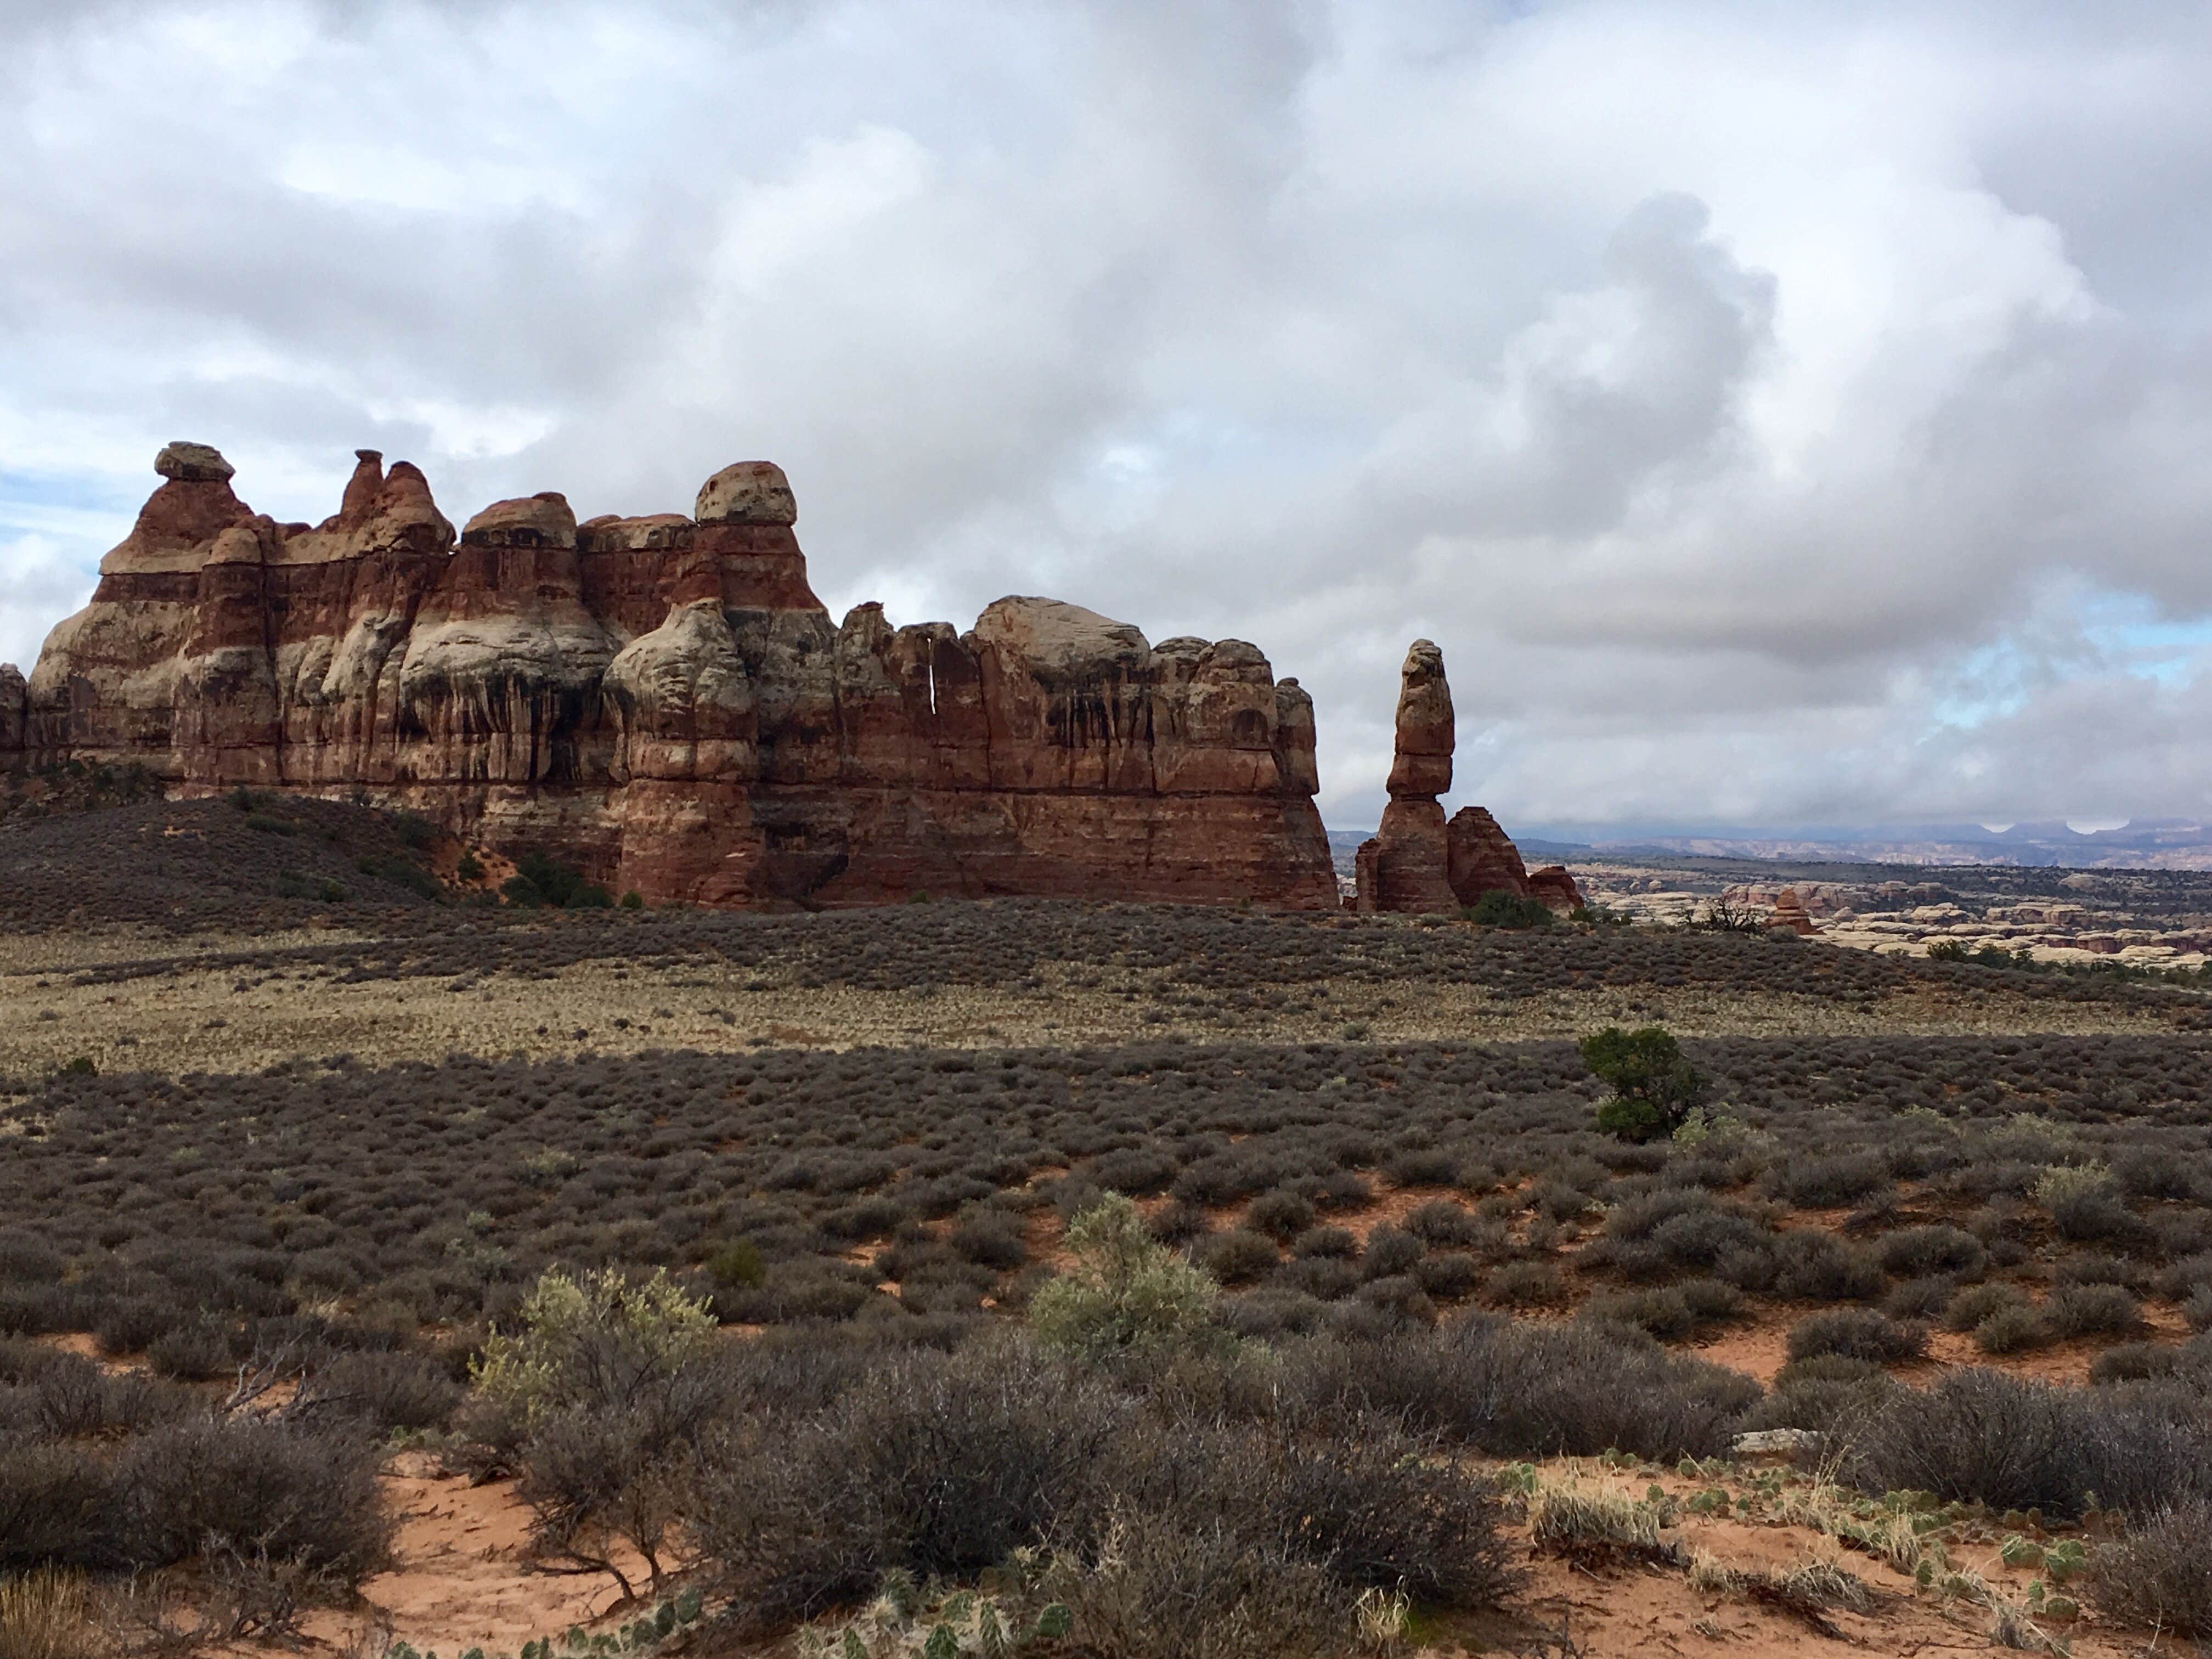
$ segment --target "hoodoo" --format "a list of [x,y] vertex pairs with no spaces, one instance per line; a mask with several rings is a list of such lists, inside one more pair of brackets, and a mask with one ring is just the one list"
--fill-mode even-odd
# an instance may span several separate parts
[[1555,911],[1568,912],[1583,902],[1570,873],[1559,865],[1527,872],[1519,852],[1490,812],[1481,807],[1463,807],[1447,823],[1437,798],[1450,790],[1455,738],[1455,716],[1441,651],[1429,640],[1416,640],[1404,659],[1396,716],[1394,760],[1388,783],[1389,798],[1377,836],[1363,843],[1356,856],[1356,908],[1368,912],[1443,912],[1474,904],[1492,890],[1538,900]]
[[337,514],[316,526],[276,523],[236,497],[231,465],[207,445],[173,443],[155,461],[163,481],[103,566],[91,604],[53,629],[29,678],[0,665],[0,767],[81,760],[143,763],[180,793],[251,787],[351,794],[412,809],[501,851],[541,849],[655,902],[868,904],[924,894],[1250,902],[1310,909],[1337,902],[1318,811],[1311,701],[1249,643],[1176,637],[1152,646],[1135,627],[1049,599],[1000,599],[965,633],[941,622],[894,628],[872,603],[834,623],[810,586],[790,483],[772,463],[739,462],[707,480],[692,514],[584,520],[555,492],[493,503],[454,532],[420,470],[363,449]]

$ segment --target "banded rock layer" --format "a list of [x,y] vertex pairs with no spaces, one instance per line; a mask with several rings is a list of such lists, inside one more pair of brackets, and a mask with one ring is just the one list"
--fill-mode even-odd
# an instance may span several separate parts
[[103,566],[91,604],[53,629],[29,678],[0,666],[0,766],[79,760],[143,763],[183,793],[246,786],[368,796],[413,809],[500,851],[542,848],[654,902],[869,904],[920,894],[1251,902],[1316,909],[1336,904],[1316,789],[1311,700],[1247,642],[1178,637],[1151,646],[1137,628],[1048,599],[1001,599],[964,634],[941,622],[894,629],[873,603],[834,623],[810,587],[788,482],[770,463],[738,463],[707,481],[692,514],[577,520],[558,493],[493,503],[454,534],[419,469],[362,450],[337,514],[317,526],[276,523],[237,499],[223,458],[205,446],[173,444],[156,459],[164,480]]

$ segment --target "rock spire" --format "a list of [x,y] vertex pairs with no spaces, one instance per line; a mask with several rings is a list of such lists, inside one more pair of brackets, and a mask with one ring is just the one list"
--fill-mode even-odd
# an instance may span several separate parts
[[1438,798],[1450,790],[1455,737],[1454,712],[1441,651],[1431,641],[1416,640],[1404,659],[1396,716],[1394,759],[1388,782],[1389,798],[1377,836],[1364,843],[1357,854],[1355,908],[1369,912],[1443,913],[1477,903],[1487,892],[1504,891],[1564,913],[1582,904],[1582,898],[1565,867],[1553,865],[1529,873],[1514,844],[1486,809],[1464,806],[1447,823]]

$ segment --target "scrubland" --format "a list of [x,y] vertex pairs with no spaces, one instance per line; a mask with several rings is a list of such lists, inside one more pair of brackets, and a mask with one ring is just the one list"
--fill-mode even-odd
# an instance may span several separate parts
[[[2212,1632],[2212,1005],[2193,989],[1881,957],[1752,934],[1006,902],[763,916],[499,903],[416,828],[339,804],[141,804],[0,828],[0,1656],[313,1644],[368,1656],[654,1652],[1206,1654],[1774,1650],[1814,1644],[2130,1653]],[[1674,1133],[1635,1141],[1598,1127],[1607,1093],[1572,1040],[1605,1025],[1666,1027],[1705,1090]]]

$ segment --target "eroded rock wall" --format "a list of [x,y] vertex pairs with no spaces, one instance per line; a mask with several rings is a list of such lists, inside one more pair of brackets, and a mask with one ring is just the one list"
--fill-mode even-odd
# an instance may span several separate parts
[[228,463],[204,445],[164,449],[161,485],[103,568],[92,603],[54,629],[29,679],[0,668],[0,764],[76,759],[142,763],[186,793],[246,785],[333,793],[362,789],[510,853],[541,847],[654,902],[862,904],[927,893],[1238,902],[1318,908],[1336,902],[1316,790],[1311,701],[1248,642],[1176,638],[1152,646],[1135,627],[1049,599],[1000,599],[964,633],[943,622],[894,628],[873,604],[834,624],[809,585],[790,484],[772,464],[741,462],[707,481],[691,514],[578,520],[555,493],[493,503],[455,533],[419,470],[363,450],[337,513],[318,526],[276,523],[236,497]]

